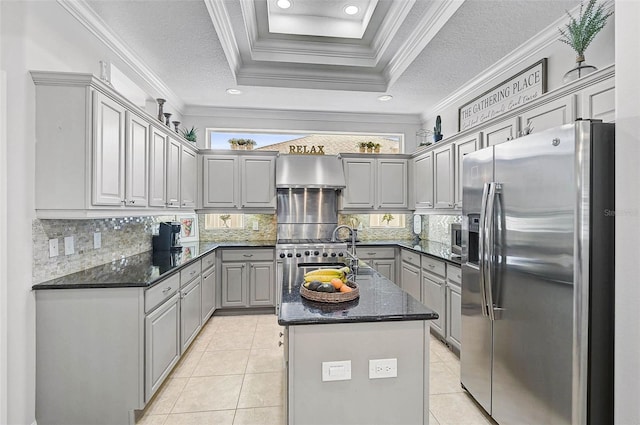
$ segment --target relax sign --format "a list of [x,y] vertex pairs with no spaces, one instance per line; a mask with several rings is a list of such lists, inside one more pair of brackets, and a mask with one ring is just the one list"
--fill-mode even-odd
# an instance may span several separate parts
[[299,145],[289,145],[289,154],[313,155],[325,155],[324,149],[324,145],[311,146]]
[[466,130],[498,116],[538,98],[546,92],[546,57],[530,67],[459,108],[459,131]]

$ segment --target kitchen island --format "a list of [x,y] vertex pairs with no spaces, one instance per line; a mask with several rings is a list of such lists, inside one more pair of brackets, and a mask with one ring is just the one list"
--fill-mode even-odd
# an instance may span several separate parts
[[[285,360],[287,364],[285,404],[288,424],[302,423],[307,424],[427,424],[429,415],[429,321],[439,316],[386,278],[367,266],[361,266],[355,279],[360,291],[360,298],[345,303],[331,304],[305,300],[299,294],[302,276],[308,269],[299,267],[284,271],[285,278],[278,323],[286,327],[285,344]],[[386,360],[381,364],[376,364],[375,360]]]

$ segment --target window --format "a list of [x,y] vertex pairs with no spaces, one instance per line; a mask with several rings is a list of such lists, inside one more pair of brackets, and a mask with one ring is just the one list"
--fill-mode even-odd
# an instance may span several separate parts
[[370,227],[373,228],[377,227],[380,228],[405,228],[405,214],[397,214],[395,215],[387,213],[388,214],[370,214]]
[[314,152],[321,145],[323,153],[330,155],[335,155],[339,153],[400,153],[403,149],[403,136],[397,134],[383,135],[369,134],[361,134],[307,133],[264,133],[235,131],[226,129],[215,129],[207,128],[206,133],[210,149],[256,150],[275,151],[288,155],[294,148],[298,153],[306,147],[308,152],[315,146]]
[[205,214],[205,229],[209,230],[218,229],[240,229],[244,228],[244,214]]

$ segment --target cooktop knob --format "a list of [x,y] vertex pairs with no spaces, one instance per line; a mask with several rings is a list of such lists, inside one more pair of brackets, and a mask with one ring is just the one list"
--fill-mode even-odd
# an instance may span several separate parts
[[281,258],[285,258],[286,255],[284,253],[280,253],[279,256]]
[[319,251],[314,251],[314,255],[319,255]]
[[305,257],[306,256],[310,255],[310,250],[309,252],[308,250],[304,252]]
[[292,253],[287,253],[287,257],[290,258],[294,257],[293,256]]
[[302,256],[302,254],[300,253],[296,253],[296,257],[298,258]]
[[336,257],[337,254],[334,252],[332,252],[331,255],[331,257]]
[[341,252],[337,254],[339,255],[338,256],[342,257],[345,255],[343,254],[345,253]]
[[321,255],[324,257],[328,257],[328,253],[325,252]]

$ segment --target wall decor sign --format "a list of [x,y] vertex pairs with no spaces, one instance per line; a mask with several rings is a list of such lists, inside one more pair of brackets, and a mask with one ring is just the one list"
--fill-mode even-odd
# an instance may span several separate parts
[[309,146],[303,145],[289,145],[289,154],[308,155],[325,155],[324,149],[324,145]]
[[458,130],[462,131],[471,128],[534,100],[538,98],[547,91],[547,58],[544,58],[509,79],[496,86],[459,108],[459,123]]

